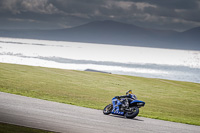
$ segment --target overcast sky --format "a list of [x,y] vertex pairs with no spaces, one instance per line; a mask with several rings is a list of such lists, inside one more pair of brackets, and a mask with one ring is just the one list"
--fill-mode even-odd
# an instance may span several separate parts
[[165,29],[183,31],[191,28],[200,26],[200,0],[0,0],[0,29],[26,28],[49,29],[66,28],[76,26],[90,22],[100,20],[113,20],[122,22],[132,24],[143,27],[161,29]]

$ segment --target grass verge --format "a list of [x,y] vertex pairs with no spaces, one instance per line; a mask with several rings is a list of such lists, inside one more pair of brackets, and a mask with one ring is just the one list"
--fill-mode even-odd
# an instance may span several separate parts
[[32,97],[42,99],[53,101],[80,106],[97,109],[103,109],[106,105],[110,103],[113,97],[119,95],[124,95],[127,90],[132,89],[134,94],[136,94],[139,100],[145,101],[146,103],[145,107],[140,109],[140,113],[139,116],[165,120],[196,125],[200,125],[200,84],[196,83],[175,81],[160,79],[145,78],[139,77],[121,75],[100,73],[80,71],[58,69],[38,67],[18,65],[10,64],[0,63],[0,91]]
[[1,123],[0,121],[0,133],[55,133],[53,132],[48,131],[37,129],[32,128],[21,126],[19,126],[11,124]]

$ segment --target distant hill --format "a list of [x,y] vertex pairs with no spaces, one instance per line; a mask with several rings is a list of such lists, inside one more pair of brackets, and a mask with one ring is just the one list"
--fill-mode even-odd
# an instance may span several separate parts
[[189,30],[182,32],[185,34],[191,34],[196,35],[200,35],[199,32],[200,34],[200,27],[195,27],[197,28],[193,28]]
[[[198,40],[200,37],[200,27],[195,27],[197,28],[193,28],[189,30],[182,32],[182,35],[185,36],[189,37],[191,39]],[[199,41],[198,43],[200,43]]]
[[97,21],[71,28],[62,29],[54,30],[0,30],[0,36],[3,37],[29,38],[34,39],[54,40],[79,42],[96,43],[107,44],[122,45],[134,46],[151,47],[164,48],[177,49],[200,50],[200,27],[194,28],[183,32],[179,32],[166,30],[162,30],[150,29],[136,26],[131,24],[127,24],[109,20],[104,21]]

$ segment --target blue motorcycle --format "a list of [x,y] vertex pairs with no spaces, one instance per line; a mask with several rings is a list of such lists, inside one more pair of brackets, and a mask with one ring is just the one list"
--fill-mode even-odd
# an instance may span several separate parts
[[103,113],[106,115],[113,114],[125,116],[127,118],[131,118],[131,119],[135,117],[139,114],[139,108],[144,106],[145,104],[145,102],[137,100],[137,98],[134,94],[133,95],[131,90],[129,90],[126,94],[125,96],[117,96],[112,99],[112,103],[108,105],[104,108]]

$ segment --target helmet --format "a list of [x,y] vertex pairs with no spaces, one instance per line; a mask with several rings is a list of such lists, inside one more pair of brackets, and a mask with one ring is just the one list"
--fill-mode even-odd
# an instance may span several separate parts
[[127,94],[125,95],[132,94],[132,90],[130,90],[125,93]]

